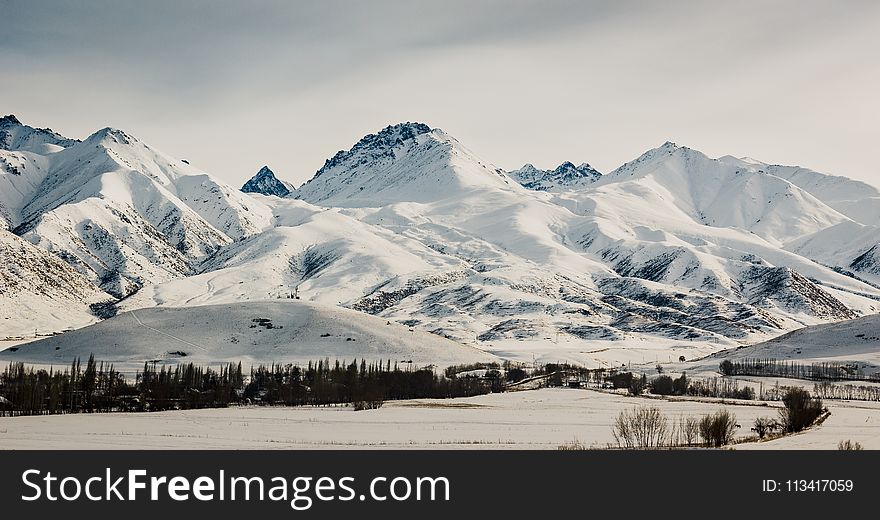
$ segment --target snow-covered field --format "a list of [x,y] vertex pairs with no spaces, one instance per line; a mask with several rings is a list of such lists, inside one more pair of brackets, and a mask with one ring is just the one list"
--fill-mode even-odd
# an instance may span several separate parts
[[[776,402],[766,406],[721,404],[716,402],[676,401],[630,397],[587,390],[544,389],[447,400],[418,400],[387,402],[382,409],[356,412],[349,407],[310,408],[252,407],[131,414],[127,413],[0,418],[0,447],[8,449],[91,448],[183,449],[324,448],[406,448],[553,449],[574,441],[588,447],[604,447],[613,442],[611,426],[619,411],[637,406],[656,406],[672,419],[685,415],[698,416],[724,408],[735,414],[739,424],[738,437],[746,436],[755,418],[763,416],[776,417]],[[735,448],[836,448],[837,442],[844,439],[859,441],[867,448],[880,449],[880,405],[829,402],[833,414],[823,425],[795,437],[759,444],[739,444]]]

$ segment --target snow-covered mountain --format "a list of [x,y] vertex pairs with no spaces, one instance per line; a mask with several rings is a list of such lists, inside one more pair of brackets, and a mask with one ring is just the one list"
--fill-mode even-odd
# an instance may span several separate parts
[[145,285],[195,273],[200,263],[221,246],[261,231],[270,225],[272,215],[265,206],[186,163],[166,156],[122,131],[109,128],[102,129],[80,142],[43,131],[35,131],[8,116],[3,123],[13,143],[35,143],[39,136],[52,139],[49,154],[23,150],[0,150],[0,209],[5,227],[29,242],[61,259],[95,285],[118,298],[131,294]]
[[241,191],[245,193],[255,193],[283,197],[287,195],[296,188],[292,185],[277,178],[272,170],[267,166],[263,166],[256,175],[251,178],[242,186]]
[[[605,366],[684,355],[688,360],[729,347],[767,339],[802,326],[846,319],[880,311],[880,286],[870,281],[874,223],[860,221],[877,210],[872,194],[849,181],[733,158],[712,159],[693,149],[666,143],[602,177],[593,169],[565,163],[552,172],[506,174],[444,132],[420,123],[401,123],[369,135],[327,160],[310,181],[283,197],[262,194],[274,185],[271,170],[253,183],[256,193],[241,193],[117,130],[107,129],[51,155],[13,152],[25,175],[4,171],[0,181],[13,188],[1,199],[9,227],[32,243],[57,254],[104,290],[124,298],[115,307],[117,311],[275,300],[345,307],[463,343],[498,357],[517,360],[568,361]],[[834,229],[848,230],[846,240],[834,235]],[[851,265],[858,257],[866,264],[858,269]]]
[[530,164],[526,164],[522,168],[508,172],[508,175],[525,187],[534,190],[555,192],[581,188],[592,184],[601,177],[601,173],[585,162],[577,166],[570,162],[566,161],[553,170],[541,170]]
[[197,265],[220,246],[268,228],[271,218],[268,209],[236,190],[187,164],[164,155],[120,130],[106,128],[51,155],[35,157],[23,156],[18,172],[3,171],[2,183],[15,188],[4,194],[4,213],[10,227],[26,240],[58,255],[105,290],[118,296],[124,296],[149,283],[194,273]]
[[687,148],[667,144],[584,188],[550,193],[525,189],[443,132],[417,123],[404,123],[370,135],[328,161],[309,182],[286,198],[255,196],[275,214],[275,228],[237,244],[220,248],[201,274],[148,287],[121,304],[122,308],[298,297],[308,301],[345,306],[439,334],[507,358],[577,361],[596,365],[645,360],[672,349],[690,358],[743,342],[769,337],[806,324],[842,319],[877,310],[878,289],[782,248],[794,236],[851,220],[789,182],[714,160]]

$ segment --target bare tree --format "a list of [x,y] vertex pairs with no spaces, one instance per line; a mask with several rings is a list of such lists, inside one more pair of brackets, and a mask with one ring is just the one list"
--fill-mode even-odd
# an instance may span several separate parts
[[655,407],[639,407],[628,410],[624,410],[620,412],[612,428],[612,433],[619,447],[630,449],[646,449],[657,448],[668,444],[670,431],[668,419]]

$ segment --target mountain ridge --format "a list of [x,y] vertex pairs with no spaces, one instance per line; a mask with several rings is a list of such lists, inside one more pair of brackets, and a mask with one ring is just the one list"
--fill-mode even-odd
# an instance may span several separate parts
[[[828,237],[836,227],[865,230],[852,240],[872,241],[872,229],[830,206],[852,191],[851,185],[784,169],[776,176],[758,162],[712,159],[698,151],[667,142],[606,175],[566,161],[550,173],[551,189],[530,189],[441,130],[422,123],[400,123],[369,134],[327,160],[308,182],[280,198],[270,188],[244,194],[189,164],[165,155],[123,131],[105,127],[83,141],[48,154],[0,150],[0,156],[15,168],[2,167],[0,184],[12,187],[0,200],[21,238],[64,261],[99,290],[117,297],[116,311],[225,304],[272,299],[345,307],[462,343],[503,359],[577,362],[596,366],[617,366],[665,351],[692,358],[776,335],[801,327],[880,311],[880,289],[842,271],[854,263],[870,272],[871,244],[855,250]],[[874,204],[869,193],[857,203],[858,217],[871,214]],[[280,182],[267,166],[255,176]]]

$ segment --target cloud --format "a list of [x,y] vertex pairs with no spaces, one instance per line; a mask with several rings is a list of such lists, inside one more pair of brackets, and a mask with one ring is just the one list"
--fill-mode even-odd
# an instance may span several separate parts
[[487,159],[509,169],[529,161],[548,168],[564,160],[586,161],[607,170],[670,138],[713,154],[752,155],[768,161],[799,163],[830,172],[864,178],[875,176],[870,137],[880,109],[871,88],[880,78],[880,66],[871,54],[880,5],[873,2],[746,2],[477,1],[411,2],[398,1],[236,2],[159,0],[151,2],[87,1],[54,2],[0,1],[0,67],[4,72],[2,108],[30,122],[81,137],[105,125],[121,127],[169,153],[188,159],[237,185],[267,162],[281,177],[303,182],[336,150],[347,147],[364,134],[399,120],[421,120],[446,129]]

